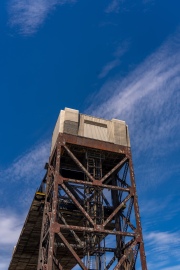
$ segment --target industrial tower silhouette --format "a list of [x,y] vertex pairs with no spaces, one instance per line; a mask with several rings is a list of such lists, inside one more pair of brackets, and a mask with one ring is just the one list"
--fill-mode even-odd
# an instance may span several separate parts
[[106,270],[110,269],[119,270],[135,270],[137,260],[142,270],[147,270],[146,260],[142,233],[136,188],[127,123],[118,119],[107,120],[82,114],[75,110],[66,108],[60,112],[53,134],[51,151],[49,162],[45,165],[46,173],[38,191],[36,192],[10,263],[9,270],[68,270],[72,269],[95,270]]

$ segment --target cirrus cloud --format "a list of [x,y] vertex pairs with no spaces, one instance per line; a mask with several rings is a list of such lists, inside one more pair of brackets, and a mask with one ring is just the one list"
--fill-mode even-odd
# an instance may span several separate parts
[[73,3],[77,1],[75,0],[10,0],[8,7],[9,15],[9,22],[10,26],[15,27],[19,30],[20,33],[25,36],[34,34],[44,22],[50,12],[54,9],[59,5],[63,5]]

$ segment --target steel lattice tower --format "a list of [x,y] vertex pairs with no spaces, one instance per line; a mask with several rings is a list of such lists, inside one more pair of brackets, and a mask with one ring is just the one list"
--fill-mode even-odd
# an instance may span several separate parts
[[[61,114],[56,125],[54,136],[54,143],[48,166],[46,194],[39,259],[38,270],[71,269],[78,263],[80,269],[89,269],[98,270],[110,269],[111,265],[115,264],[114,270],[120,269],[125,270],[135,269],[136,258],[139,250],[142,269],[147,270],[138,204],[134,174],[127,126],[121,121],[114,120],[112,129],[109,132],[114,132],[114,140],[117,139],[116,143],[109,142],[108,139],[108,121],[83,115],[79,115],[78,111],[66,109]],[[134,218],[130,219],[133,212]],[[134,221],[136,225],[132,225]]]
[[[74,269],[93,270],[103,270],[107,269],[122,270],[135,270],[137,258],[141,261],[141,270],[147,270],[143,239],[140,218],[136,188],[128,130],[126,122],[114,119],[110,121],[81,114],[76,110],[66,108],[61,112],[57,121],[53,135],[51,153],[48,164],[46,164],[47,172],[43,180],[46,187],[44,193],[43,212],[39,251],[39,255],[37,263],[37,270],[67,270]],[[31,268],[13,268],[16,269],[36,269]]]

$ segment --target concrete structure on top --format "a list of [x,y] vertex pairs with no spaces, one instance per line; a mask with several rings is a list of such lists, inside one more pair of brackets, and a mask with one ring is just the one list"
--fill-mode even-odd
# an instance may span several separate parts
[[124,121],[116,119],[108,120],[87,115],[78,112],[80,111],[68,108],[63,109],[65,110],[61,110],[58,118],[56,123],[52,138],[52,146],[51,151],[52,151],[56,141],[59,133],[65,133],[73,135],[78,136],[89,138],[97,140],[104,141],[119,145],[126,146],[130,147],[130,141],[129,136],[128,127]]

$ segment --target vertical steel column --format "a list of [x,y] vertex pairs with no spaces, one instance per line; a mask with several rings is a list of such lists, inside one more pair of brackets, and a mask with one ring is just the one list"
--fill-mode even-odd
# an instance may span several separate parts
[[52,266],[54,264],[53,260],[54,254],[54,250],[55,234],[53,230],[52,231],[53,226],[57,220],[57,213],[58,195],[58,185],[60,166],[60,165],[61,146],[59,142],[57,145],[57,154],[55,168],[54,177],[54,181],[53,198],[52,207],[52,211],[50,215],[50,233],[49,231],[50,236],[49,241],[48,260],[48,266],[47,270],[49,270],[53,269]]
[[130,176],[132,188],[134,189],[134,208],[135,212],[136,224],[138,236],[139,244],[140,254],[140,258],[141,262],[142,270],[147,270],[147,266],[145,252],[143,239],[141,223],[140,219],[140,215],[138,203],[138,198],[136,189],[135,178],[132,159],[132,154],[130,148],[129,150],[129,162]]
[[[119,260],[120,259],[120,255],[122,251],[122,237],[119,235],[117,235],[116,238],[116,256]],[[120,203],[118,194],[118,190],[112,190],[111,192],[112,196],[112,200],[114,208],[117,208]],[[117,213],[115,216],[115,227],[117,231],[121,231],[121,224],[120,217],[120,213]],[[112,184],[113,186],[117,186],[117,175],[115,175],[112,180]]]
[[57,214],[58,192],[58,184],[60,164],[61,146],[60,144],[57,144],[57,148],[54,154],[50,158],[50,165],[48,165],[48,169],[46,181],[46,194],[44,210],[43,215],[43,219],[41,233],[41,237],[39,251],[38,263],[37,270],[54,270],[53,264],[54,264],[54,248],[55,237],[54,233],[52,229],[53,228],[53,224],[57,221]]

